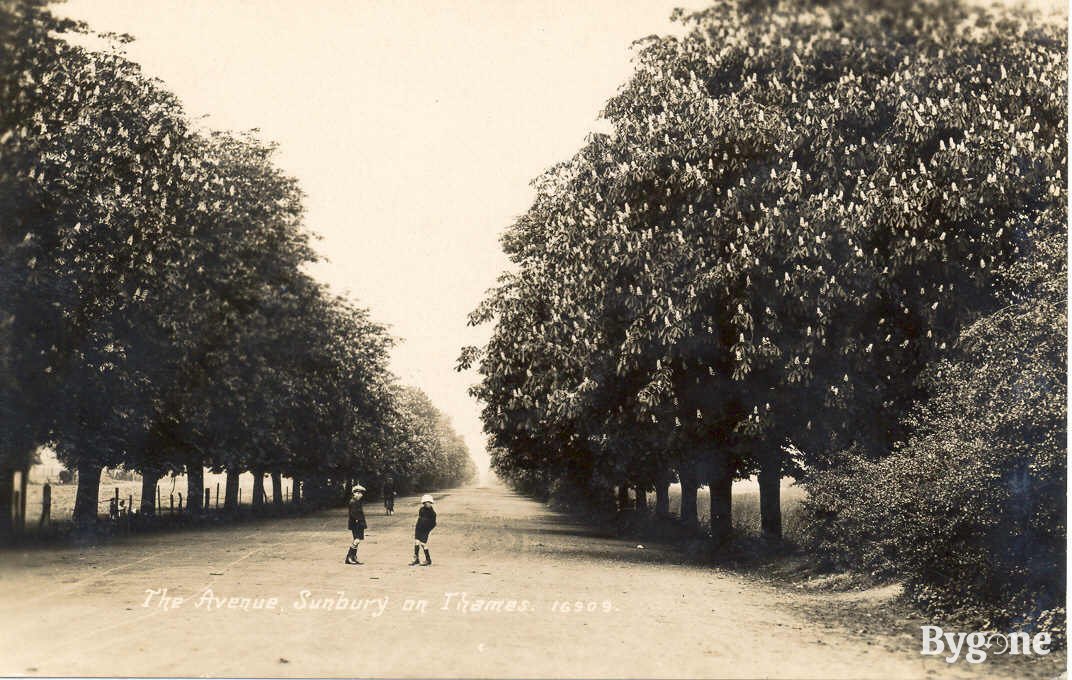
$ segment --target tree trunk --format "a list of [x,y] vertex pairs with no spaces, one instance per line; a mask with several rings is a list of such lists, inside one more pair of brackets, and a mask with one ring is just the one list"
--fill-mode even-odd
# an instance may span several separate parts
[[628,509],[630,504],[628,490],[628,486],[624,483],[618,484],[617,497],[617,505],[619,512]]
[[714,453],[712,463],[709,484],[711,518],[710,522],[712,539],[717,543],[722,544],[732,536],[732,490],[733,472],[729,455],[723,449]]
[[648,510],[648,505],[646,491],[643,486],[639,485],[635,486],[636,504],[637,510],[645,512]]
[[264,473],[263,469],[257,469],[253,471],[254,479],[252,505],[255,509],[259,510],[263,507],[265,490],[264,479]]
[[27,497],[27,489],[29,473],[28,465],[21,470],[20,481],[20,490],[18,513],[16,530],[21,533],[25,531],[26,519]]
[[273,471],[271,474],[273,493],[273,504],[280,507],[283,503],[281,473],[277,471]]
[[698,483],[695,472],[691,464],[685,464],[678,471],[681,484],[681,495],[680,518],[685,527],[691,530],[698,530],[699,526],[697,511],[697,497]]
[[14,470],[6,467],[0,467],[0,541],[5,541],[10,539],[13,534],[14,529],[13,512],[13,506],[14,496],[13,492],[14,476]]
[[195,455],[187,462],[187,489],[186,506],[188,511],[194,513],[200,513],[204,511],[203,505],[204,499],[204,470],[203,463],[200,456]]
[[98,516],[99,490],[102,468],[101,464],[87,463],[77,465],[78,478],[73,517],[75,523],[83,525],[95,523]]
[[759,476],[761,522],[761,529],[763,537],[770,540],[780,540],[782,536],[782,522],[780,500],[781,459],[777,456],[769,456],[762,461]]
[[240,472],[237,468],[229,468],[226,473],[224,510],[228,512],[235,512],[238,508],[239,476]]
[[296,505],[301,503],[302,493],[302,480],[298,477],[293,477],[292,481],[291,502]]
[[656,482],[656,491],[655,513],[658,518],[666,518],[670,516],[669,505],[669,475],[665,472],[661,472]]
[[146,515],[156,515],[156,489],[160,475],[158,471],[154,470],[142,470],[142,484],[140,502],[140,513]]

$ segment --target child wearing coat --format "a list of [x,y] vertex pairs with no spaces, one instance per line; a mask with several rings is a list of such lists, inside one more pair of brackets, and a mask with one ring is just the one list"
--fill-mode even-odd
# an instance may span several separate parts
[[348,514],[348,526],[352,535],[352,542],[345,559],[346,564],[358,565],[363,564],[356,559],[359,546],[364,537],[367,524],[363,507],[363,495],[366,490],[362,485],[357,485],[352,488],[352,498],[349,503]]
[[[414,557],[409,566],[431,566],[430,554],[427,546],[430,532],[436,525],[436,513],[434,509],[434,498],[429,494],[425,494],[422,498],[415,529]],[[425,563],[421,563],[419,558],[422,548],[424,553]]]

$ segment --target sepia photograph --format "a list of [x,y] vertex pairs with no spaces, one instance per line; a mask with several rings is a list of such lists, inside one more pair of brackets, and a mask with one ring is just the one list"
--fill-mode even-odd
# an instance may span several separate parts
[[1067,679],[1069,3],[1058,0],[0,0],[0,677],[1025,679]]

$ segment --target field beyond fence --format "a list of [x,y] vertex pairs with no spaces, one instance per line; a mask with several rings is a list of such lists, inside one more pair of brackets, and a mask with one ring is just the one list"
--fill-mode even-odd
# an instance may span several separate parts
[[[122,512],[138,511],[141,505],[142,481],[140,475],[127,473],[116,474],[119,478],[112,478],[106,470],[102,475],[99,489],[98,516],[106,519],[111,514],[113,501],[117,495],[122,504]],[[187,479],[184,475],[165,476],[157,484],[157,497],[155,505],[159,514],[179,513],[185,510],[187,503]],[[77,487],[77,482],[61,484],[53,478],[49,480],[51,487],[50,522],[66,522],[72,519]],[[31,531],[40,524],[43,508],[44,482],[31,471],[27,488],[26,511],[26,528]],[[205,471],[204,476],[204,488],[209,490],[209,509],[222,508],[224,502],[226,474]],[[239,506],[248,506],[252,504],[254,480],[252,473],[244,472],[239,477]],[[289,501],[293,491],[293,480],[284,476],[282,485],[283,501]],[[271,480],[266,477],[264,488],[268,502],[274,501]]]

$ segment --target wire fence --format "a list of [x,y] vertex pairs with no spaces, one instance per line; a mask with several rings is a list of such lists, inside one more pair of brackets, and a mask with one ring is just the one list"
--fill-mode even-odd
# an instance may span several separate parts
[[[62,483],[47,481],[36,481],[31,475],[26,486],[25,515],[25,529],[30,530],[50,524],[72,521],[77,491],[77,482]],[[142,513],[143,482],[138,475],[130,475],[127,479],[103,478],[99,488],[97,515],[99,519],[118,519]],[[155,497],[151,499],[153,512],[158,515],[180,514],[188,511],[189,501],[185,476],[166,477],[155,485]],[[206,472],[204,486],[200,493],[203,511],[222,510],[225,504],[226,489],[225,476]],[[251,473],[239,475],[238,507],[253,505],[254,481]],[[287,504],[293,495],[293,480],[284,477],[279,499]],[[268,505],[275,501],[271,478],[265,478],[262,501]]]

